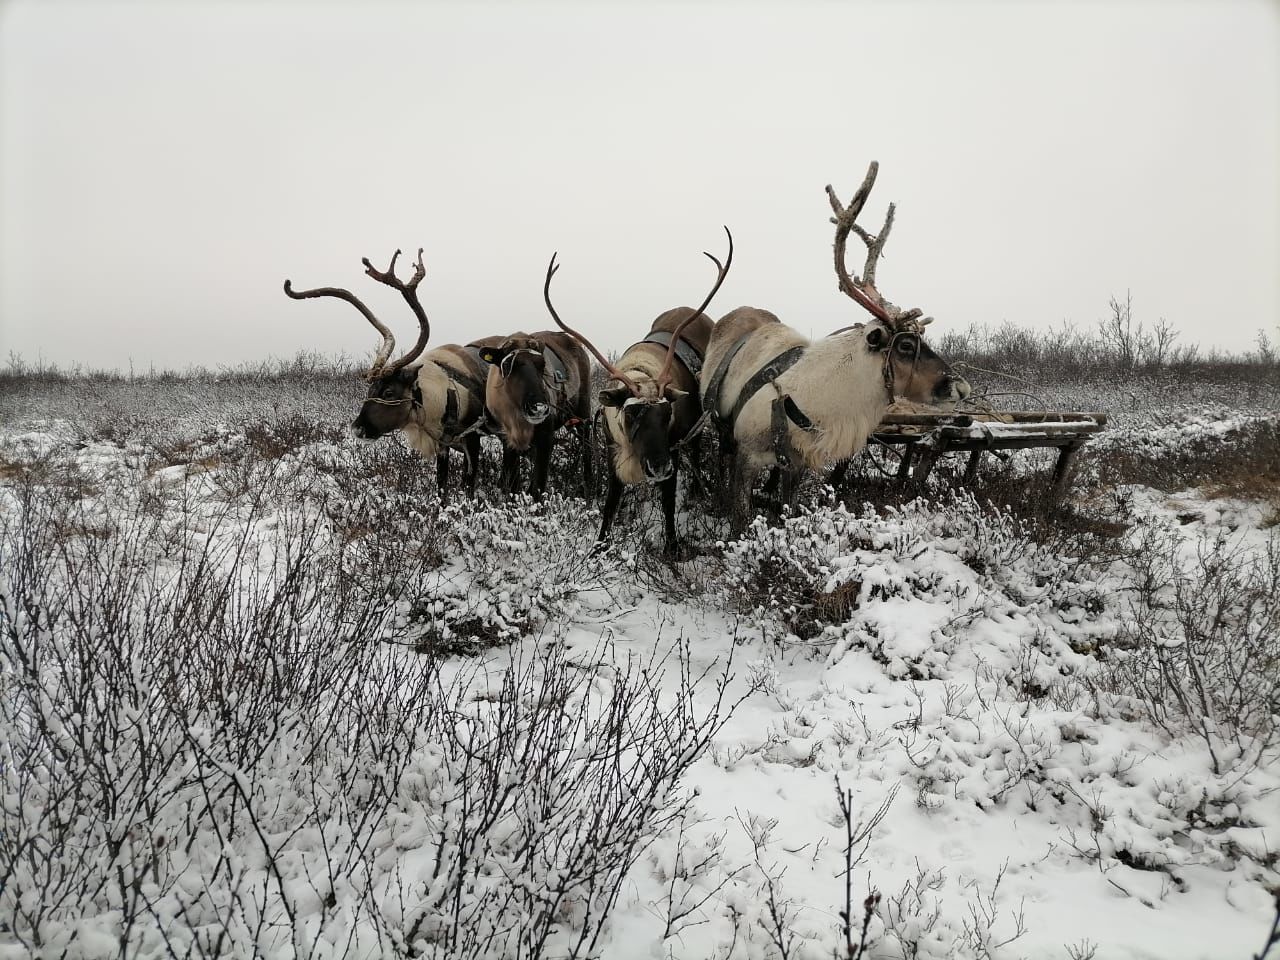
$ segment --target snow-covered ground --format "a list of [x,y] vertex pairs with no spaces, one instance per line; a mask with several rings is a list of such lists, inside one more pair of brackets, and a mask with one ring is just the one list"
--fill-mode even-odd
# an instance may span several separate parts
[[[1004,516],[962,495],[878,513],[820,498],[777,529],[758,524],[725,548],[670,568],[627,537],[603,555],[589,553],[596,517],[578,501],[433,505],[431,469],[381,447],[323,436],[284,453],[234,430],[207,431],[160,458],[148,444],[101,440],[72,445],[67,424],[43,423],[0,435],[1,728],[0,957],[168,954],[331,956],[827,957],[847,954],[841,914],[850,898],[855,949],[870,893],[867,957],[1236,958],[1249,957],[1263,945],[1280,883],[1280,768],[1274,727],[1279,650],[1273,607],[1230,608],[1257,659],[1243,683],[1261,714],[1223,715],[1231,693],[1206,698],[1208,718],[1160,699],[1211,676],[1149,679],[1175,662],[1134,653],[1148,625],[1176,651],[1206,556],[1240,576],[1265,569],[1278,543],[1260,504],[1135,487],[1120,491],[1131,525],[1109,562],[1057,556]],[[1147,437],[1154,446],[1232,434],[1243,415],[1211,411],[1168,424],[1165,434],[1121,424],[1106,444]],[[75,613],[126,568],[120,612],[134,603],[184,616],[95,623],[78,634]],[[119,673],[68,660],[98,644],[133,660]],[[45,566],[25,578],[16,568],[41,516]],[[249,651],[202,674],[192,661],[219,652],[222,631]],[[112,735],[95,740],[73,681],[92,674],[102,689],[82,701]],[[242,593],[243,605],[179,599],[203,583]],[[221,673],[227,683],[205,696],[182,683]],[[251,728],[255,751],[237,756],[232,732]],[[250,701],[274,689],[285,706],[274,712]],[[159,773],[137,762],[150,748],[169,762]],[[106,756],[120,791],[92,778]],[[116,646],[103,638],[107,623],[136,639]],[[454,917],[492,939],[448,928]],[[280,663],[298,674],[264,679]]]
[[[748,956],[768,956],[767,873],[790,903],[790,929],[799,937],[795,956],[831,956],[843,902],[843,825],[836,798],[837,776],[865,822],[887,802],[887,813],[860,850],[855,904],[873,887],[882,893],[879,956],[1070,956],[1095,943],[1099,957],[1245,957],[1261,943],[1274,908],[1264,885],[1276,883],[1273,852],[1268,870],[1238,856],[1233,843],[1261,853],[1280,826],[1280,771],[1272,754],[1265,769],[1214,775],[1203,742],[1160,734],[1119,706],[1093,699],[1091,651],[1115,637],[1122,611],[1108,602],[1119,581],[1064,576],[1064,567],[1016,542],[996,545],[996,558],[972,547],[978,526],[923,513],[855,524],[864,546],[829,536],[828,586],[857,583],[857,614],[808,643],[760,628],[755,621],[644,604],[617,626],[630,643],[646,643],[664,617],[686,625],[702,655],[725,656],[727,638],[744,638],[768,684],[742,706],[727,731],[685,781],[697,791],[703,836],[722,836],[725,868],[755,863],[722,890],[720,900],[741,912]],[[1144,520],[1162,524],[1194,503],[1207,522],[1178,529],[1187,541],[1215,535],[1217,523],[1237,524],[1240,536],[1256,541],[1256,508],[1243,504],[1207,504],[1190,492],[1169,502],[1144,495]],[[657,877],[637,876],[632,897],[636,942],[652,938],[675,851],[670,843],[653,857]],[[719,918],[660,948],[676,956],[711,956],[733,937],[722,907]],[[748,826],[772,824],[760,863],[756,863]],[[803,522],[765,537],[800,543],[813,527]]]

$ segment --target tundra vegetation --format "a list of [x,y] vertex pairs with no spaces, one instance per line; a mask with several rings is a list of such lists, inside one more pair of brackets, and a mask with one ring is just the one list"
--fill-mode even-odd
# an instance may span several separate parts
[[[475,499],[442,502],[434,467],[397,434],[371,444],[347,433],[366,392],[357,364],[311,356],[234,370],[108,373],[10,361],[0,380],[0,956],[934,958],[1262,956],[1273,941],[1280,852],[1280,367],[1265,335],[1247,356],[1194,348],[1135,322],[1127,295],[1096,328],[1039,333],[1012,326],[934,333],[935,346],[974,388],[1010,406],[1108,410],[1112,428],[1087,447],[1065,503],[1042,498],[1044,457],[1033,450],[987,460],[969,485],[956,484],[963,464],[940,463],[922,491],[894,481],[889,450],[864,449],[837,490],[815,474],[800,480],[794,509],[774,524],[756,517],[731,539],[726,498],[684,489],[676,510],[693,555],[670,558],[658,488],[637,484],[618,509],[610,547],[592,550],[600,526],[580,464],[600,437],[576,436],[552,449],[544,499],[501,496],[499,441],[483,440]],[[712,435],[684,468],[713,478],[718,459]]]

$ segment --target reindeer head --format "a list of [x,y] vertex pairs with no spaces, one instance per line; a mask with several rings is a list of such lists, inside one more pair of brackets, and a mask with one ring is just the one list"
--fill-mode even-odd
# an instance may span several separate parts
[[550,299],[550,283],[558,268],[555,255],[551,258],[544,285],[544,301],[557,325],[577,340],[596,357],[617,386],[607,386],[597,397],[606,414],[606,423],[614,446],[624,451],[623,459],[632,459],[640,465],[645,482],[658,482],[668,478],[674,473],[673,445],[681,436],[674,435],[680,430],[688,430],[688,424],[680,425],[676,413],[677,405],[690,400],[690,394],[672,385],[672,367],[677,345],[683,331],[702,314],[723,283],[732,262],[733,248],[732,236],[726,226],[729,248],[724,264],[709,253],[703,252],[717,266],[718,274],[715,283],[698,308],[689,311],[674,329],[662,366],[655,378],[635,370],[631,376],[610,363],[592,343],[561,320]]
[[374,440],[405,427],[410,421],[414,403],[414,392],[417,386],[419,367],[400,369],[371,380],[365,401],[352,424],[353,433],[361,439]]
[[480,358],[490,365],[486,388],[486,406],[508,434],[522,432],[520,428],[525,423],[530,428],[544,422],[553,411],[545,380],[546,361],[544,344],[536,338],[523,333],[515,333],[498,346],[480,348]]
[[369,384],[367,396],[352,426],[357,436],[371,440],[407,426],[412,413],[418,368],[409,366],[422,354],[429,339],[429,322],[418,298],[417,289],[425,274],[420,247],[412,276],[408,282],[401,281],[395,274],[395,264],[402,251],[396,250],[386,271],[378,271],[367,258],[361,258],[366,274],[374,279],[399,291],[412,310],[419,324],[419,336],[413,348],[393,363],[387,363],[395,347],[394,336],[354,294],[342,288],[326,287],[296,292],[287,278],[284,282],[284,292],[294,300],[329,296],[344,300],[354,306],[382,336],[383,340],[365,377]]
[[[903,310],[884,298],[875,287],[875,269],[893,224],[896,205],[890,203],[881,232],[873,236],[855,222],[869,195],[878,173],[878,162],[872,161],[862,184],[847,207],[842,206],[830,184],[825,188],[834,214],[830,221],[836,225],[834,259],[840,290],[876,317],[861,329],[868,350],[883,356],[886,386],[891,400],[898,396],[920,403],[957,402],[971,395],[971,385],[923,342],[924,327],[933,321],[918,308]],[[846,245],[849,231],[856,232],[868,249],[862,277],[850,277],[846,265]]]
[[[671,476],[675,469],[673,447],[697,416],[696,397],[670,382],[660,383],[653,369],[642,369],[657,359],[646,352],[642,363],[629,365],[628,377],[635,386],[635,392],[628,385],[606,386],[598,395],[619,476],[625,480],[661,481]],[[681,317],[675,330],[681,330],[702,315],[684,307],[669,313]],[[671,344],[677,343],[674,329]]]

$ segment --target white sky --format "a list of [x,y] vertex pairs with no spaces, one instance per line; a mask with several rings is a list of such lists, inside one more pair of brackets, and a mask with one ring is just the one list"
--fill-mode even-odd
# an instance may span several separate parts
[[891,199],[899,214],[878,278],[887,297],[936,315],[935,331],[974,322],[1094,326],[1111,296],[1131,289],[1138,319],[1168,318],[1190,340],[1241,350],[1280,321],[1280,10],[1275,0],[1180,2],[561,3],[21,2],[0,5],[0,352],[96,367],[235,363],[308,349],[366,355],[377,343],[372,329],[345,303],[288,301],[280,284],[349,286],[410,344],[416,331],[400,297],[362,275],[361,255],[383,267],[393,249],[424,247],[428,275],[420,290],[438,343],[549,326],[540,287],[550,252],[560,250],[556,300],[562,316],[607,348],[625,348],[665,308],[699,301],[714,272],[700,251],[723,252],[725,223],[738,240],[734,269],[710,312],[716,317],[743,303],[768,308],[799,329],[819,335],[862,316],[835,288],[825,183],[847,200],[873,158],[882,170],[863,221],[874,230]]

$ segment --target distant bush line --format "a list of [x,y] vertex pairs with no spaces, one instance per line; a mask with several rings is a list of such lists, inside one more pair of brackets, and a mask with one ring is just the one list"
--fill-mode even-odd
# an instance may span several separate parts
[[1074,325],[1065,319],[1059,327],[1039,331],[1007,321],[998,325],[977,324],[961,330],[950,330],[934,336],[932,345],[949,361],[1050,382],[1125,376],[1171,374],[1183,378],[1219,381],[1224,379],[1273,384],[1280,373],[1280,346],[1262,328],[1257,331],[1253,348],[1236,354],[1215,345],[1206,346],[1182,342],[1180,333],[1162,318],[1150,327],[1133,318],[1132,299],[1128,294],[1123,301],[1113,297],[1109,305],[1110,314],[1092,327]]
[[[1258,329],[1253,347],[1240,353],[1184,342],[1180,332],[1162,318],[1150,326],[1133,318],[1132,299],[1127,293],[1125,299],[1111,298],[1109,315],[1090,328],[1066,322],[1042,331],[1007,321],[997,325],[977,324],[961,329],[934,332],[933,345],[948,361],[1041,380],[1056,382],[1114,376],[1172,374],[1180,377],[1218,381],[1225,379],[1270,384],[1280,375],[1280,345],[1264,330]],[[289,358],[271,358],[213,368],[195,365],[178,370],[149,366],[110,370],[79,365],[63,366],[41,359],[32,362],[13,352],[0,370],[0,388],[23,383],[50,383],[88,380],[103,382],[254,382],[306,380],[359,380],[365,369],[364,359],[302,351]]]
[[89,380],[114,383],[146,382],[151,383],[202,381],[233,382],[251,382],[305,380],[358,380],[367,368],[367,362],[344,355],[331,356],[312,351],[301,351],[290,358],[267,357],[261,360],[211,368],[194,365],[178,370],[150,366],[119,369],[88,367],[78,364],[64,366],[42,359],[30,361],[11,351],[4,366],[0,368],[0,387],[27,382],[50,383]]

